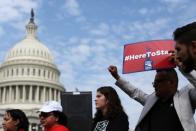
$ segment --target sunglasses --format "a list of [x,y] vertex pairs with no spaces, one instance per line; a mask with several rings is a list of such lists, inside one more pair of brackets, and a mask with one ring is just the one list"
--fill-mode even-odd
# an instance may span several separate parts
[[163,84],[164,82],[171,81],[167,79],[163,79],[161,80],[156,80],[153,82],[152,83],[153,86],[155,87],[159,85],[159,84]]
[[39,114],[40,119],[41,117],[46,118],[54,114],[50,113],[52,112],[48,113],[42,112]]

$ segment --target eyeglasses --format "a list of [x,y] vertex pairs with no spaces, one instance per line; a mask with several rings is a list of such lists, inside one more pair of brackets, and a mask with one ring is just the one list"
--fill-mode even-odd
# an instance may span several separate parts
[[54,114],[50,113],[52,112],[48,113],[42,112],[39,114],[39,118],[44,117],[42,118],[46,118]]

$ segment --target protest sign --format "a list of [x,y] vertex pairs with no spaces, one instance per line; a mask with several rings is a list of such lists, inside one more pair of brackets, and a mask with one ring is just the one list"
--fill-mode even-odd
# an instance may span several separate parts
[[176,66],[168,61],[170,60],[168,60],[170,56],[169,52],[170,50],[174,50],[174,41],[172,40],[154,40],[152,41],[148,41],[135,43],[129,44],[124,45],[123,65],[123,73],[129,73],[136,72],[153,70],[160,69],[171,68]]

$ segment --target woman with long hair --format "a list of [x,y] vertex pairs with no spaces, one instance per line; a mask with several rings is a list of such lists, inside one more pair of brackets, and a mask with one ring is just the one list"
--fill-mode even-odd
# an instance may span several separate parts
[[120,100],[118,95],[114,88],[113,88],[110,86],[105,86],[97,89],[96,100],[95,99],[96,108],[97,112],[96,110],[95,116],[93,120],[93,131],[128,131],[129,127],[128,117],[124,111]]
[[2,124],[3,126],[4,131],[28,131],[29,127],[29,122],[25,114],[22,110],[18,109],[9,109],[11,110],[7,110],[4,115]]

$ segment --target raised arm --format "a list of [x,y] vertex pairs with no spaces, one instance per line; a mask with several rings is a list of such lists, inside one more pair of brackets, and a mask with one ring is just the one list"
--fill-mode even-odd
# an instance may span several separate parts
[[118,73],[117,67],[113,65],[110,65],[108,68],[108,70],[113,77],[115,80],[116,78],[116,83],[114,83],[128,95],[132,98],[134,99],[143,105],[144,105],[148,96],[149,95],[145,93],[141,90],[137,88],[127,81],[123,80]]

